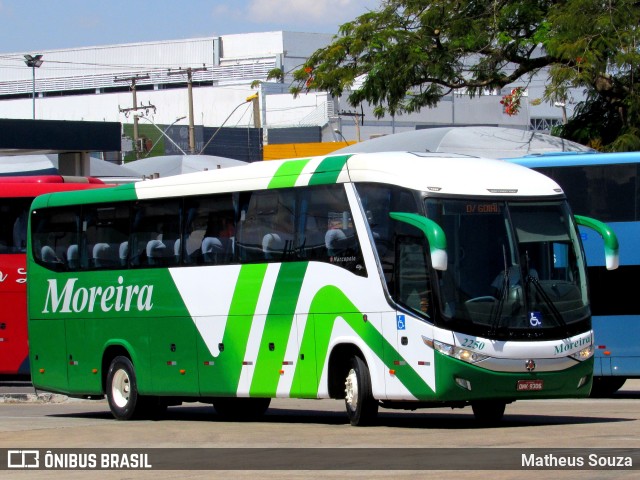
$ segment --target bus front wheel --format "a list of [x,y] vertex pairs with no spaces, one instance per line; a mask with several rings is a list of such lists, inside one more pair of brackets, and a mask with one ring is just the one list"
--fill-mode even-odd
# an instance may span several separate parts
[[140,398],[138,394],[135,373],[133,365],[129,358],[122,356],[117,356],[111,363],[107,375],[106,390],[109,406],[113,416],[119,420],[128,420],[134,417],[138,410]]
[[373,398],[372,391],[371,380],[367,364],[358,356],[353,356],[350,362],[350,369],[345,380],[345,403],[346,409],[351,425],[358,426],[362,426],[372,424],[376,417],[378,412],[378,402]]

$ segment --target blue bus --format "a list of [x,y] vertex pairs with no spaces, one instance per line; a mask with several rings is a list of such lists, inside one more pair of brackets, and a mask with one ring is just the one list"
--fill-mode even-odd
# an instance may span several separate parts
[[640,152],[613,153],[565,152],[566,153],[534,155],[506,160],[535,169],[554,179],[563,189],[568,198],[574,214],[594,217],[607,223],[617,235],[621,246],[618,270],[606,271],[601,237],[586,229],[580,228],[587,259],[593,326],[596,347],[592,396],[607,396],[620,389],[628,378],[640,378],[640,303],[633,298],[640,272]]

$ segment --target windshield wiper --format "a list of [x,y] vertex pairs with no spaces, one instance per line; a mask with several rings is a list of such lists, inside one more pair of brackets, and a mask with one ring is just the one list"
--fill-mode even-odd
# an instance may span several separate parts
[[502,245],[503,253],[503,263],[504,263],[502,284],[499,298],[495,310],[495,314],[491,320],[491,334],[493,335],[497,333],[501,323],[501,318],[505,300],[509,291],[510,283],[509,275],[510,271],[509,267],[507,265],[506,251],[504,245]]
[[535,287],[540,296],[548,307],[552,313],[555,318],[556,322],[567,330],[567,334],[569,333],[567,329],[567,324],[562,315],[553,302],[549,297],[540,283],[537,277],[533,276],[535,275],[528,274],[526,279],[525,286],[525,290],[528,290],[529,283],[532,283]]

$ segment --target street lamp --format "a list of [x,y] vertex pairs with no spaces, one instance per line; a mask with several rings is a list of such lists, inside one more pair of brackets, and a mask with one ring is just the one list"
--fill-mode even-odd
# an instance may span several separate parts
[[342,133],[340,129],[336,128],[334,129],[334,133],[338,134],[343,140],[348,146],[349,144],[348,142]]
[[42,59],[43,55],[39,54],[35,55],[29,55],[24,55],[25,60],[25,64],[32,69],[32,87],[33,109],[33,118],[35,121],[35,69],[40,67],[43,63]]
[[213,134],[200,151],[197,155],[201,155],[209,144],[215,137],[219,133],[221,129],[231,117],[235,112],[235,111],[243,105],[250,102],[254,102],[258,98],[258,94],[256,93],[252,95],[245,98],[246,99],[235,107],[222,123]]
[[166,131],[173,125],[179,121],[187,117],[184,116],[178,118],[164,131],[159,127],[150,119],[146,117],[139,115],[135,115],[134,119],[135,118],[148,121],[150,123],[179,150],[181,151],[183,155],[187,155],[174,140],[166,134]]
[[[186,154],[169,136],[168,138],[167,132],[170,128],[178,122],[186,118],[186,116],[182,116],[177,118],[168,126],[164,130],[164,131],[159,128],[153,121],[143,116],[138,117],[149,121],[160,131],[162,135],[169,139],[179,150]],[[162,137],[159,137],[149,150],[145,156],[145,158],[149,156],[154,148],[159,142]]]

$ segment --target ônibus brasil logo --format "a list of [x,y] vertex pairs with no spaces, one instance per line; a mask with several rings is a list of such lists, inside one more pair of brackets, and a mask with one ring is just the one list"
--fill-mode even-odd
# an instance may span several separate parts
[[153,285],[123,285],[123,276],[118,276],[117,285],[111,285],[106,287],[98,286],[88,287],[75,287],[78,278],[69,278],[60,292],[57,279],[49,279],[47,295],[43,313],[70,313],[93,312],[98,309],[105,313],[112,310],[128,312],[135,308],[139,311],[150,311],[153,306],[152,299]]

